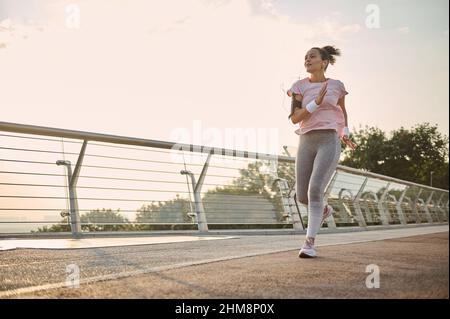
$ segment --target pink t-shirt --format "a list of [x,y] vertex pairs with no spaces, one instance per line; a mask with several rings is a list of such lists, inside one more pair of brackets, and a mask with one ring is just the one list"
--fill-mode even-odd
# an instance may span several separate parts
[[[310,114],[299,123],[300,128],[295,131],[296,134],[300,135],[312,130],[323,129],[335,129],[341,137],[343,134],[343,129],[345,126],[345,119],[341,107],[337,103],[339,99],[349,93],[345,89],[344,85],[341,81],[333,79],[327,79],[327,92],[321,104],[314,112]],[[309,78],[305,78],[295,82],[288,92],[289,96],[292,92],[303,96],[302,105],[304,107],[318,96],[324,82],[315,83],[311,83]]]

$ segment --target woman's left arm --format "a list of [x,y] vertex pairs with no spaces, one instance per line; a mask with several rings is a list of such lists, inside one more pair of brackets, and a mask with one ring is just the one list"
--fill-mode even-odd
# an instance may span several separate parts
[[339,99],[337,104],[340,106],[344,115],[345,123],[345,127],[348,127],[348,119],[347,112],[345,106],[345,96],[344,96]]
[[[344,115],[345,123],[345,127],[348,128],[348,117],[347,112],[345,106],[345,95],[339,99],[337,104],[340,106]],[[347,135],[343,135],[342,138],[346,145],[348,145],[352,150],[356,149],[356,144],[351,141]]]

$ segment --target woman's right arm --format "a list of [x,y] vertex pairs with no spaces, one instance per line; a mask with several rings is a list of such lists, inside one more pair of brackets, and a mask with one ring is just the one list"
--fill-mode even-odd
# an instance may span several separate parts
[[291,117],[291,120],[293,124],[296,124],[300,122],[308,116],[308,114],[311,114],[305,109],[301,108],[296,108],[296,109]]
[[299,103],[300,101],[300,107],[295,107],[294,111],[290,116],[290,118],[293,124],[296,124],[304,119],[309,113],[306,109],[301,107],[302,97],[303,99],[302,95],[298,94],[297,93],[294,97]]
[[[320,91],[318,97],[303,108],[296,108],[294,112],[291,115],[291,120],[293,124],[295,124],[303,120],[311,114],[314,110],[318,108],[322,102],[327,92],[327,82],[325,82]],[[299,94],[294,98],[298,101],[302,101],[303,97],[303,96]]]

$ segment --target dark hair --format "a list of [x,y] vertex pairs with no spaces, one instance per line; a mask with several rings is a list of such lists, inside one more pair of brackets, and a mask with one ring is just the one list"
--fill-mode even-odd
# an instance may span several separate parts
[[[313,47],[312,49],[315,49],[319,51],[320,55],[322,60],[328,60],[330,65],[335,65],[333,64],[337,61],[336,60],[335,56],[340,56],[341,54],[340,50],[339,49],[334,47],[335,46],[325,46],[321,48],[317,47]],[[328,66],[328,63],[327,66],[325,67],[325,71]]]
[[295,99],[295,97],[297,94],[292,92],[291,107],[291,111],[289,116],[288,117],[289,120],[292,115],[293,115],[296,107],[298,108],[302,108],[302,102]]

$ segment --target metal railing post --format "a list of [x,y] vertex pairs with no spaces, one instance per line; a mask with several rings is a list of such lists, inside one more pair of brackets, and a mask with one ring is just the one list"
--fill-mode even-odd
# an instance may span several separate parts
[[[349,221],[350,217],[354,218],[354,214],[352,212],[351,208],[347,207],[347,206],[344,202],[345,197],[347,197],[352,204],[353,206],[354,204],[354,198],[353,194],[350,189],[341,188],[338,194],[339,208],[341,213],[342,212],[343,212],[345,217],[344,218],[345,221]],[[342,195],[344,191],[348,192],[349,196]]]
[[363,214],[361,210],[360,201],[361,196],[364,189],[367,183],[369,178],[367,177],[366,177],[353,201],[353,206],[354,204],[356,214],[358,218],[358,222],[359,226],[363,228],[367,228],[367,225]]
[[[377,217],[374,215],[372,215],[370,208],[370,197],[369,199],[370,195],[377,206],[379,200],[377,194],[372,191],[368,191],[362,196],[361,197],[365,202],[364,209],[366,213],[366,223],[371,223],[376,219],[373,217]],[[379,214],[379,218],[383,224],[383,218],[380,212]],[[378,209],[378,206],[375,208]]]
[[67,169],[68,184],[69,192],[69,208],[70,224],[71,228],[72,236],[76,238],[80,237],[81,233],[80,217],[79,216],[77,200],[76,192],[71,183],[72,176],[71,161],[58,161],[55,163],[59,166],[60,165],[64,165]]
[[447,200],[446,207],[446,213],[447,223],[449,220],[449,200]]
[[[204,210],[200,195],[199,193],[194,191],[194,201],[196,214],[195,218],[198,225],[198,228],[199,232],[208,232],[208,228],[207,224]],[[185,174],[189,175],[191,177],[191,181],[193,189],[194,189],[197,184],[195,180],[194,174],[192,172],[185,170],[183,170],[179,172],[184,175]]]
[[407,191],[409,187],[407,186],[406,186],[401,195],[399,199],[396,203],[396,205],[397,213],[398,213],[401,224],[406,225],[407,223],[406,218],[403,212],[402,208],[402,204],[405,197]]
[[390,183],[389,181],[383,193],[378,201],[377,205],[380,213],[380,215],[382,222],[383,225],[389,225],[389,223],[391,219],[389,212],[387,214],[383,206],[383,204],[384,202],[389,189]]
[[434,194],[434,191],[431,191],[430,195],[425,203],[425,212],[428,223],[433,223],[433,220],[428,206],[429,206],[431,201]]
[[278,178],[274,180],[274,184],[276,181],[280,190],[280,195],[282,200],[283,208],[286,217],[288,217],[288,221],[293,224],[293,229],[300,230],[304,230],[302,222],[299,215],[301,213],[294,211],[295,202],[293,204],[294,198],[290,197],[289,186],[287,180],[282,178]]
[[207,159],[204,165],[201,173],[197,182],[196,181],[193,173],[187,170],[180,171],[181,174],[186,174],[191,177],[192,187],[194,194],[194,201],[196,213],[196,219],[198,226],[199,232],[208,232],[208,228],[206,216],[203,205],[200,192],[201,192],[201,188],[203,184],[212,154],[213,153],[209,152]]
[[[425,202],[421,197],[420,199],[419,197],[418,202],[419,207],[423,207],[422,211],[423,210],[425,210],[425,213],[424,213],[427,220],[426,222],[428,223],[428,218],[426,212],[427,210]],[[422,215],[419,214],[420,218],[420,223],[422,223]],[[421,211],[420,209],[419,212]]]
[[446,215],[446,212],[442,204],[442,200],[445,194],[446,193],[442,193],[438,200],[435,204],[435,210],[437,209],[438,214],[437,215],[438,221],[440,222],[445,221],[440,217],[444,217],[440,215],[442,214]]
[[411,214],[415,213],[414,212],[414,203],[410,197],[406,196],[404,196],[404,200],[405,198],[408,202],[409,206],[411,209]]
[[79,213],[77,196],[76,189],[77,183],[81,169],[87,144],[85,139],[84,141],[74,170],[72,174],[71,163],[72,162],[68,161],[58,160],[55,164],[59,166],[62,165],[67,168],[68,181],[69,195],[70,219],[71,228],[72,236],[78,239],[82,234],[80,217]]
[[421,217],[418,210],[417,209],[417,202],[418,202],[420,198],[420,194],[421,194],[423,190],[424,189],[420,188],[418,193],[414,199],[412,208],[414,213],[416,217],[416,223],[420,224],[421,222]]

